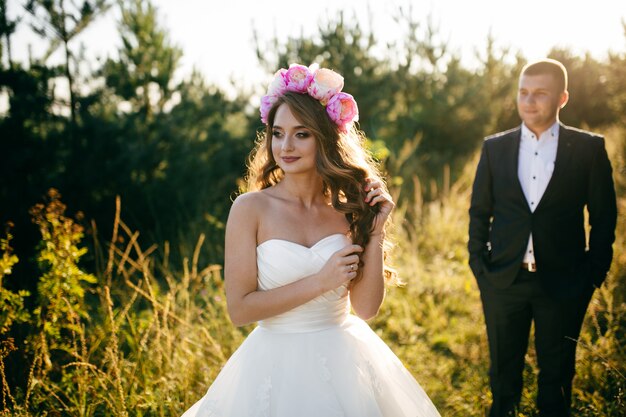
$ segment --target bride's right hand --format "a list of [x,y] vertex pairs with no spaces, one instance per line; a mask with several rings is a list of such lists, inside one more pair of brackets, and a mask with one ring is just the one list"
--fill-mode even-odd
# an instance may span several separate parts
[[323,292],[332,290],[348,282],[356,277],[359,263],[359,257],[358,253],[362,252],[363,248],[359,245],[351,244],[339,250],[332,255],[318,273],[319,281]]

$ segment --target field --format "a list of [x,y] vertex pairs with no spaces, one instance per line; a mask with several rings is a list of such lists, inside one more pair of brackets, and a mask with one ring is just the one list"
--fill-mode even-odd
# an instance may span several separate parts
[[[19,299],[26,297],[1,289],[6,306],[2,332],[19,325],[30,331],[21,343],[3,336],[1,356],[2,396],[2,416],[176,416],[201,397],[221,367],[253,327],[234,328],[227,317],[220,265],[205,264],[199,255],[206,236],[200,234],[194,249],[180,266],[168,263],[169,245],[142,247],[140,235],[124,225],[121,201],[113,225],[115,245],[100,243],[96,233],[92,249],[97,268],[93,274],[79,269],[79,259],[87,253],[84,230],[64,214],[65,207],[54,193],[48,203],[31,212],[43,233],[40,257],[49,267],[39,283],[40,305],[29,313]],[[439,191],[436,199],[425,204],[416,195],[416,206],[398,206],[394,215],[392,235],[396,243],[393,260],[405,285],[390,288],[379,315],[369,324],[387,342],[424,387],[444,416],[484,416],[489,404],[487,342],[477,286],[467,264],[466,239],[473,160],[460,181]],[[594,295],[579,342],[577,375],[574,390],[575,416],[621,416],[626,408],[625,296],[626,258],[625,248],[626,222],[623,216],[619,218],[614,263],[606,284]],[[536,369],[533,347],[529,349],[521,416],[537,416],[534,406]],[[3,240],[3,279],[11,279],[10,270],[16,259],[10,257],[10,239]],[[13,387],[9,381],[15,381],[16,362],[20,362],[25,384]],[[624,166],[617,143],[611,149],[614,166]],[[620,191],[619,212],[626,211],[626,199]]]

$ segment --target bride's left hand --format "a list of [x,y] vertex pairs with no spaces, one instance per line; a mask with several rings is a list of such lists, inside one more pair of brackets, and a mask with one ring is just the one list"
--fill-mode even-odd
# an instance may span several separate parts
[[375,231],[382,227],[395,206],[395,204],[390,194],[385,189],[379,181],[367,178],[365,188],[366,194],[365,202],[372,206],[379,205],[379,210],[376,216],[375,225]]

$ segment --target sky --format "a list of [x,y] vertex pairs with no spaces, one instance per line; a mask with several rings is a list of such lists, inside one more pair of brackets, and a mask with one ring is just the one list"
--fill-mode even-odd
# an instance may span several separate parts
[[[227,86],[232,78],[238,85],[252,87],[267,83],[269,75],[258,65],[253,44],[253,27],[259,32],[261,39],[269,40],[276,34],[280,39],[288,36],[315,35],[319,23],[334,19],[340,10],[344,10],[346,18],[356,18],[364,28],[372,30],[376,37],[383,41],[402,39],[402,34],[392,19],[399,7],[411,6],[413,15],[425,24],[429,18],[436,27],[441,38],[448,41],[450,47],[461,55],[464,63],[471,67],[476,51],[484,51],[488,34],[492,35],[498,47],[507,47],[521,51],[524,57],[531,59],[545,56],[552,47],[565,47],[580,55],[587,51],[599,60],[605,58],[608,51],[626,53],[626,38],[622,24],[626,19],[626,6],[622,0],[527,0],[523,2],[499,0],[318,0],[307,2],[279,0],[152,0],[159,10],[160,23],[168,30],[172,42],[182,48],[183,56],[178,76],[183,77],[195,68],[205,75],[208,82],[222,86]],[[88,58],[112,56],[120,44],[116,23],[118,12],[114,6],[105,16],[101,17],[76,39],[74,49],[84,43]],[[27,58],[29,46],[35,55],[44,50],[46,44],[23,25],[12,38],[13,59],[24,62]],[[26,0],[8,0],[8,13],[10,17],[26,15],[22,5]],[[371,10],[371,25],[367,9]]]

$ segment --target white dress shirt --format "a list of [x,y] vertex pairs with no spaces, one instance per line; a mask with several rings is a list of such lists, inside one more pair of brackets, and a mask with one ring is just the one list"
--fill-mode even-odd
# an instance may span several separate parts
[[[559,125],[556,121],[552,126],[541,134],[538,139],[532,131],[522,124],[518,164],[518,177],[524,194],[528,203],[530,210],[534,212],[545,191],[553,173],[555,164],[558,143]],[[524,258],[522,262],[535,263],[533,241],[531,232]]]

